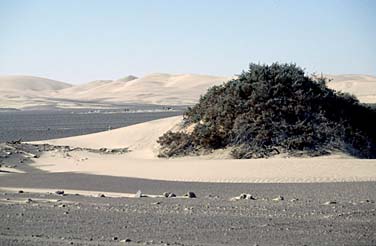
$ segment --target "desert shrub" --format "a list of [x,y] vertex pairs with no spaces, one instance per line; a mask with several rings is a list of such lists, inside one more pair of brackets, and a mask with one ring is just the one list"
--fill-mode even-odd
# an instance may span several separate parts
[[233,147],[232,155],[236,158],[254,158],[267,157],[281,153],[292,155],[308,154],[313,156],[327,154],[329,150],[340,150],[355,156],[365,158],[374,158],[376,154],[376,132],[374,128],[376,124],[376,110],[360,103],[354,96],[344,93],[336,92],[326,87],[326,79],[322,77],[312,77],[305,75],[304,70],[294,64],[275,64],[269,65],[250,64],[248,71],[242,73],[235,79],[209,89],[205,95],[201,96],[199,103],[186,111],[184,118],[186,125],[195,124],[195,128],[190,134],[174,135],[175,142],[169,139],[173,133],[167,133],[158,140],[165,152],[169,150],[165,156],[185,155],[201,149],[209,150],[228,147]]

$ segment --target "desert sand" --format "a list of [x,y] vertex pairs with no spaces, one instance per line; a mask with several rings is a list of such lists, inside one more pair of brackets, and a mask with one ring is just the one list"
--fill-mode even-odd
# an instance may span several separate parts
[[[124,104],[130,103],[147,104],[170,105],[191,105],[197,102],[200,96],[208,88],[214,85],[218,85],[231,79],[233,77],[226,77],[192,74],[178,74],[154,73],[139,78],[132,76],[127,76],[123,78],[115,80],[99,80],[77,85],[70,85],[70,84],[38,77],[24,76],[0,76],[0,108],[28,109],[41,108],[87,108],[118,107]],[[357,96],[360,101],[366,103],[376,103],[376,77],[365,75],[326,75],[333,80],[327,84],[333,89],[349,93]]]
[[357,159],[338,153],[331,156],[311,158],[290,158],[278,157],[267,159],[235,160],[225,156],[227,151],[217,151],[209,155],[197,157],[197,156],[170,159],[158,158],[158,149],[157,138],[167,131],[179,129],[182,118],[178,116],[139,124],[104,132],[74,137],[36,142],[75,147],[96,149],[105,148],[111,149],[122,148],[128,148],[130,152],[120,155],[105,155],[98,153],[93,153],[82,150],[70,152],[68,157],[65,153],[53,152],[46,152],[31,165],[35,167],[50,172],[74,172],[92,174],[175,181],[216,182],[272,183],[338,182],[353,181],[376,181],[376,160]]

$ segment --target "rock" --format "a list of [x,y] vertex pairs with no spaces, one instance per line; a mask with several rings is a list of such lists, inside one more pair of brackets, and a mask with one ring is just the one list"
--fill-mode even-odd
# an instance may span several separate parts
[[128,238],[124,239],[119,241],[122,243],[127,243],[132,242],[132,240]]
[[173,193],[169,192],[165,192],[164,191],[163,196],[167,198],[172,198],[177,196]]
[[18,193],[20,193],[20,194],[25,192],[23,190],[19,190]]
[[323,204],[325,205],[330,205],[337,204],[337,202],[335,201],[328,201]]
[[185,195],[184,193],[184,197],[191,198],[197,198],[194,192],[189,191],[189,193],[188,191]]
[[115,241],[118,240],[118,236],[117,238],[116,236],[111,239]]
[[101,197],[102,198],[106,197],[105,194],[101,194],[103,193],[99,194],[98,193],[97,197]]
[[66,193],[62,190],[57,190],[59,191],[55,191],[55,194],[59,195],[63,195]]
[[140,191],[142,190],[138,190],[135,195],[134,197],[137,198],[142,198],[143,196],[142,192]]
[[244,193],[240,195],[239,198],[240,199],[253,200],[257,200],[250,194],[246,194]]
[[284,197],[279,195],[280,196],[278,196],[275,198],[271,200],[275,201],[283,201],[284,199]]

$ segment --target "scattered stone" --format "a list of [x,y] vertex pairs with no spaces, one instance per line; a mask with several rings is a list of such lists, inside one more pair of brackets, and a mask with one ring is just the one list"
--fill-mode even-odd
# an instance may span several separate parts
[[62,190],[57,190],[59,191],[55,191],[55,194],[59,195],[63,195],[66,193]]
[[275,198],[271,200],[275,201],[283,201],[284,199],[284,197],[279,195],[280,196],[278,196]]
[[250,194],[243,193],[239,195],[239,196],[231,198],[230,200],[232,201],[241,200],[256,200],[256,198]]
[[189,193],[188,191],[185,195],[184,193],[184,197],[189,198],[197,198],[197,197],[194,192],[189,191]]
[[122,243],[127,243],[132,242],[132,240],[128,238],[124,239],[119,241]]
[[289,201],[291,202],[295,202],[299,200],[300,199],[294,198]]
[[163,196],[167,198],[172,198],[177,196],[173,193],[169,192],[165,192],[164,191]]
[[142,190],[138,190],[134,196],[135,198],[139,198],[146,197],[146,195],[145,195],[140,191]]
[[335,201],[328,201],[323,204],[325,205],[330,205],[337,204],[337,202]]

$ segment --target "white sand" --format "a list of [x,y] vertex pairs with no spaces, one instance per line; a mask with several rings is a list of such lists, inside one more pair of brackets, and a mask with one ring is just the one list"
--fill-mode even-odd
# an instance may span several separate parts
[[156,142],[157,138],[169,129],[175,129],[179,128],[180,117],[172,117],[166,119],[158,120],[100,133],[68,138],[44,141],[51,144],[66,145],[80,147],[99,148],[103,147],[112,148],[118,148],[129,147],[131,152],[123,155],[116,154],[112,155],[89,153],[85,151],[78,151],[70,152],[70,158],[58,152],[50,152],[35,160],[34,166],[41,169],[52,172],[74,172],[105,175],[141,178],[161,180],[209,182],[279,183],[300,182],[333,182],[356,181],[376,181],[376,160],[362,160],[340,155],[327,157],[309,158],[279,158],[244,160],[224,159],[216,159],[216,154],[208,157],[196,157],[169,159],[156,158],[158,146]]

